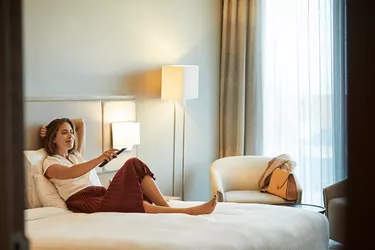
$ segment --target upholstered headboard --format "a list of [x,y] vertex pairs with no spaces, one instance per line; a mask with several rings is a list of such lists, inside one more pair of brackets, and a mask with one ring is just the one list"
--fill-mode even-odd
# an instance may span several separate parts
[[[92,97],[88,98],[78,98],[74,99],[58,98],[29,98],[24,101],[24,150],[34,150],[42,147],[42,142],[39,135],[41,126],[48,124],[52,119],[65,117],[70,119],[77,118],[84,118],[86,126],[86,138],[84,158],[89,160],[101,154],[106,149],[111,147],[111,132],[110,125],[112,122],[125,121],[136,121],[136,110],[135,99],[132,97],[107,97],[103,98],[97,97]],[[126,153],[129,158],[137,156],[136,148],[131,151]],[[105,168],[101,169],[97,168],[97,172],[107,171]]]

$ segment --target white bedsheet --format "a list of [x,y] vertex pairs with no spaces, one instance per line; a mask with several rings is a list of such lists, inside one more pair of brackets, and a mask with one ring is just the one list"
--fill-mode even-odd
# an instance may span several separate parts
[[[60,210],[49,211],[47,216],[38,210],[36,215],[29,209],[25,224],[26,233],[30,241],[31,250],[69,250],[74,249],[85,250],[107,250],[169,249],[200,249],[205,250],[216,249],[262,249],[279,250],[283,249],[294,250],[319,250],[328,249],[328,220],[323,214],[296,208],[268,205],[252,204],[218,203],[216,210],[211,215],[191,216],[183,214],[151,214],[117,213],[78,214]],[[200,204],[200,202],[193,202],[171,201],[173,207],[185,207]]]

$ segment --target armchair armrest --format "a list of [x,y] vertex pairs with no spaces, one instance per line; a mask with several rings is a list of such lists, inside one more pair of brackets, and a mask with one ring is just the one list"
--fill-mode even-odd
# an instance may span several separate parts
[[211,194],[212,196],[217,195],[217,198],[218,202],[222,202],[225,201],[224,192],[223,182],[219,174],[213,169],[210,170],[211,190],[212,192]]
[[302,194],[303,190],[302,189],[298,191],[297,200],[296,199],[296,204],[301,204],[302,200]]
[[[324,205],[326,209],[328,208],[328,204],[329,200],[340,197],[344,197],[347,196],[347,179],[343,179],[345,180],[340,181],[325,188],[323,190]],[[328,211],[327,209],[326,215],[328,216]]]

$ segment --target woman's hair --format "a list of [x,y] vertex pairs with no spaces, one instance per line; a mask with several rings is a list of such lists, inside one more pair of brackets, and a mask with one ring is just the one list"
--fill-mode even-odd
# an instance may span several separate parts
[[[74,137],[75,135],[75,128],[74,124],[70,119],[66,118],[63,118],[59,119],[55,119],[48,124],[47,127],[47,131],[46,136],[44,139],[44,148],[50,156],[51,155],[56,154],[57,147],[55,143],[54,143],[56,136],[57,132],[62,124],[67,123],[69,123],[73,131]],[[77,138],[75,136],[74,138],[74,143],[72,149],[69,150],[68,153],[74,153],[76,150],[76,142]]]

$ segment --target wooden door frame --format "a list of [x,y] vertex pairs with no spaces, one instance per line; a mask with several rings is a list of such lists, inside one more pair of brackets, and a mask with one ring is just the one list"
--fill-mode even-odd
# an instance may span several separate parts
[[2,139],[0,145],[0,158],[2,162],[0,166],[2,170],[0,176],[0,196],[2,200],[0,208],[0,249],[28,249],[28,242],[25,237],[24,232],[24,189],[23,144],[23,97],[22,74],[22,0],[0,0],[0,117],[2,118],[0,122],[0,138]]
[[346,249],[364,249],[373,242],[373,235],[375,224],[374,214],[375,208],[372,201],[375,184],[375,166],[372,157],[375,156],[375,123],[371,121],[375,115],[375,86],[374,78],[375,68],[374,57],[375,59],[374,46],[375,42],[374,37],[374,25],[373,12],[375,8],[374,1],[347,0],[347,89],[348,93],[347,100],[347,135],[348,165],[348,205],[346,225],[346,238],[347,240]]

